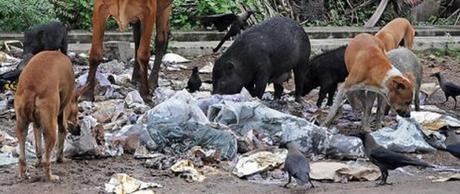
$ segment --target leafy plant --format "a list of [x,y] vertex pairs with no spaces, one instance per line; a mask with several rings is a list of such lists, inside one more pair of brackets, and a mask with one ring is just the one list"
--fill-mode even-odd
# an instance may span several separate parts
[[0,0],[0,19],[0,31],[23,31],[30,26],[47,22],[51,21],[56,19],[55,15],[53,11],[53,5],[47,1],[39,0]]

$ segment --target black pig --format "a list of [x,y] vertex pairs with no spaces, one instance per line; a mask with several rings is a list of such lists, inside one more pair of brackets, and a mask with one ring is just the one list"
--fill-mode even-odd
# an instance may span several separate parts
[[244,87],[250,91],[252,95],[261,98],[268,82],[275,82],[275,99],[281,96],[283,89],[282,83],[273,80],[279,80],[293,69],[296,89],[296,100],[299,101],[303,90],[304,73],[306,69],[310,53],[310,44],[308,36],[300,25],[292,19],[285,17],[273,17],[243,32],[226,51],[221,57],[216,60],[212,73],[213,85],[213,93],[222,94],[231,94],[238,93]]
[[63,54],[67,55],[67,50],[68,46],[67,35],[69,28],[65,25],[60,22],[51,22],[49,23],[36,25],[29,28],[24,32],[24,54],[22,55],[30,54],[30,53],[34,55],[41,51],[46,50],[60,50]]
[[319,96],[316,105],[319,107],[321,107],[324,98],[328,95],[327,105],[331,106],[333,102],[333,98],[335,91],[336,93],[338,83],[343,82],[348,75],[348,72],[345,64],[344,57],[346,46],[344,46],[328,51],[316,56],[310,60],[309,65],[305,74],[303,95],[307,95],[311,90],[319,86],[320,87]]

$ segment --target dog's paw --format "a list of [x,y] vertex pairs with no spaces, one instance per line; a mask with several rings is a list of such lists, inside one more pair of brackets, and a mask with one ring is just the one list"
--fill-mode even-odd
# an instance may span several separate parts
[[55,175],[49,175],[48,178],[48,180],[52,182],[56,182],[60,180],[59,176]]

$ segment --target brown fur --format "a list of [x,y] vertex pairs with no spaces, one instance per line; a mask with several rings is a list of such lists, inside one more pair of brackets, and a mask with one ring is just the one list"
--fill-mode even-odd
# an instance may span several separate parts
[[382,81],[385,77],[387,72],[393,67],[385,54],[383,44],[376,38],[368,34],[360,34],[350,41],[345,53],[345,61],[349,74],[344,83],[344,88],[348,88],[353,85],[360,84],[369,85],[384,89],[385,88],[389,89],[387,94],[390,105],[398,112],[402,113],[406,113],[410,112],[410,106],[413,96],[413,83],[408,78],[400,76],[393,76],[382,86]]
[[404,18],[396,18],[383,27],[377,32],[375,36],[380,40],[382,41],[385,47],[385,51],[387,51],[387,52],[392,49],[398,48],[399,45],[402,40],[404,40],[404,46],[407,48],[412,50],[414,41],[415,31],[414,29],[408,20]]
[[[44,170],[48,180],[53,181],[58,180],[59,177],[52,174],[50,167],[50,160],[52,152],[56,142],[56,131],[59,131],[58,140],[57,162],[62,162],[64,158],[63,155],[63,145],[67,129],[67,123],[73,129],[78,121],[78,110],[77,103],[81,90],[74,92],[74,74],[71,62],[69,58],[60,52],[56,51],[43,51],[33,57],[22,72],[19,78],[18,88],[15,97],[14,103],[16,114],[16,133],[18,140],[20,149],[19,158],[19,176],[23,178],[26,174],[25,143],[29,124],[33,123],[37,161],[38,165],[43,164]],[[42,155],[42,134],[45,142],[45,157],[43,163],[41,163]]]
[[[357,89],[364,89],[364,87],[369,87],[378,92],[386,96],[391,107],[400,115],[406,117],[410,112],[410,106],[413,96],[413,85],[409,79],[400,75],[392,75],[384,84],[383,82],[387,76],[388,72],[393,68],[384,51],[384,47],[383,43],[373,36],[362,32],[350,41],[345,52],[345,62],[349,74],[337,95],[334,103],[324,123],[325,126],[328,127],[336,115],[342,101],[347,92]],[[371,108],[375,98],[375,94],[361,95],[361,97],[364,102],[363,128],[368,131],[369,123],[369,117]]]
[[[94,100],[94,89],[96,82],[95,77],[97,68],[102,58],[102,44],[106,20],[111,16],[116,20],[121,31],[125,30],[130,22],[140,21],[141,25],[140,36],[140,43],[136,54],[137,66],[135,66],[132,79],[136,81],[139,79],[140,83],[140,92],[145,102],[150,102],[149,85],[156,87],[162,57],[166,46],[169,29],[169,17],[171,13],[172,5],[172,0],[95,0],[94,2],[92,22],[93,26],[92,44],[89,58],[90,68],[87,82],[88,90],[84,95],[90,100]],[[150,78],[148,80],[147,75],[149,67],[150,49],[150,42],[154,24],[156,24],[156,57]]]

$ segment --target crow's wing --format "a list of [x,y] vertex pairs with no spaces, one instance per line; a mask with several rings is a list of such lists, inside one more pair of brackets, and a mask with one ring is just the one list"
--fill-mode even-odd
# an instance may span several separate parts
[[460,86],[457,85],[451,82],[446,82],[445,85],[446,88],[449,93],[460,94]]
[[238,18],[239,17],[232,13],[228,14],[226,14],[212,15],[199,17],[200,22],[205,26],[209,26],[214,25],[218,31],[225,31],[232,23],[238,19]]
[[378,147],[378,148],[372,150],[370,156],[380,164],[385,166],[388,169],[393,169],[409,165],[416,166],[431,167],[431,165],[426,163],[422,161],[416,160],[406,156],[405,155],[394,152],[382,147]]

